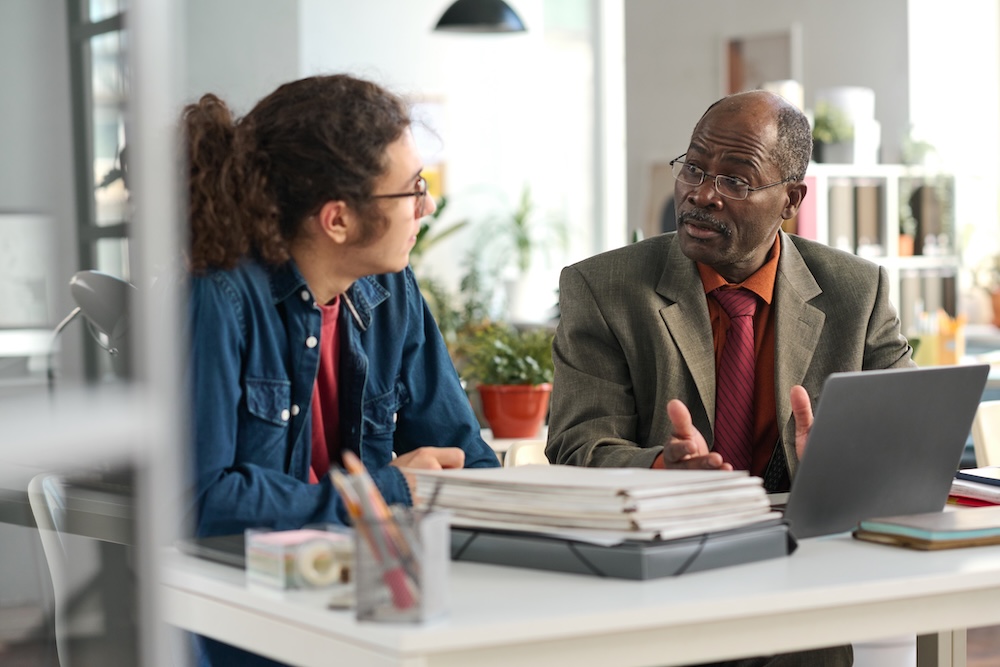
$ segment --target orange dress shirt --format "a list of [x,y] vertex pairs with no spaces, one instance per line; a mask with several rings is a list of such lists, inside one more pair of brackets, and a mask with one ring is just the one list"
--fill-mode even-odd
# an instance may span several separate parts
[[[778,440],[778,429],[775,397],[774,356],[774,322],[770,315],[780,250],[780,238],[777,236],[764,266],[738,285],[757,294],[761,300],[754,317],[755,347],[754,436],[751,475],[763,476]],[[698,268],[705,293],[711,322],[717,370],[730,322],[727,314],[710,292],[729,283],[711,267],[698,262]],[[653,468],[663,468],[662,452],[654,462]]]

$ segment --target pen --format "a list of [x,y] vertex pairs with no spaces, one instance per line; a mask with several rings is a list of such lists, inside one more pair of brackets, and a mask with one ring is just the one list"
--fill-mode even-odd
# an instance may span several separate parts
[[342,454],[344,466],[350,474],[359,480],[363,489],[359,489],[358,493],[362,501],[369,499],[371,513],[386,529],[390,540],[398,555],[404,562],[411,576],[415,576],[414,556],[408,541],[399,528],[381,494],[359,457],[350,450],[346,450]]
[[[350,478],[335,468],[330,473],[332,482],[344,501],[350,516],[368,544],[382,571],[382,579],[391,592],[394,606],[398,609],[408,609],[416,603],[417,593],[413,568],[412,552],[395,523],[384,500],[358,458],[349,452],[345,452],[345,466],[351,474]],[[390,567],[394,554],[400,558],[400,566]],[[395,544],[388,544],[386,540],[393,541],[390,531],[398,536]],[[347,453],[354,459],[346,466]]]

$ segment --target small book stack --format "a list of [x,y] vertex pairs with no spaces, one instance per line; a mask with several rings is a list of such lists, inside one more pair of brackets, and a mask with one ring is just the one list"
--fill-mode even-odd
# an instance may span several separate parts
[[780,518],[780,514],[772,512],[760,478],[750,476],[744,471],[688,471],[531,465],[508,468],[449,470],[410,470],[417,480],[417,506],[426,509],[448,509],[453,515],[452,526],[554,535],[588,542],[612,544],[627,540],[668,540],[734,529]]
[[932,550],[1000,544],[1000,506],[970,508],[956,508],[938,512],[879,518],[861,521],[854,535],[858,539],[924,550]]
[[1000,467],[995,466],[983,467],[959,470],[956,474],[952,484],[948,500],[950,504],[970,506],[990,506],[1000,504]]

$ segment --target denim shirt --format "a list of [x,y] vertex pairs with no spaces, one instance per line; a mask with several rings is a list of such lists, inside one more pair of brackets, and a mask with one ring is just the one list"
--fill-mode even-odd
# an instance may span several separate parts
[[[201,536],[238,533],[248,527],[297,528],[310,523],[347,522],[346,510],[327,477],[312,485],[308,482],[311,457],[311,399],[318,367],[321,314],[302,275],[292,261],[273,269],[249,260],[233,269],[194,277],[191,282],[191,385],[193,408],[196,533]],[[399,468],[389,465],[393,457],[426,445],[463,448],[466,467],[497,467],[497,457],[480,436],[480,429],[439,332],[409,267],[400,273],[366,277],[355,282],[343,296],[339,325],[341,339],[340,410],[341,446],[359,454],[388,503],[412,504],[408,486]]]

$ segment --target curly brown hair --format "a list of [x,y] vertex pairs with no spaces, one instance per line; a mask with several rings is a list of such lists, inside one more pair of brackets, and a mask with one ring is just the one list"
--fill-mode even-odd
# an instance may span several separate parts
[[260,101],[247,116],[237,120],[223,101],[211,93],[185,108],[182,115],[188,161],[190,243],[189,266],[193,272],[232,268],[248,254],[273,265],[289,260],[289,243],[298,235],[303,221],[318,211],[326,201],[343,200],[356,210],[364,223],[362,243],[373,238],[386,224],[371,196],[377,178],[388,169],[386,148],[400,137],[411,123],[405,103],[397,96],[375,84],[346,75],[310,77],[285,84]]

